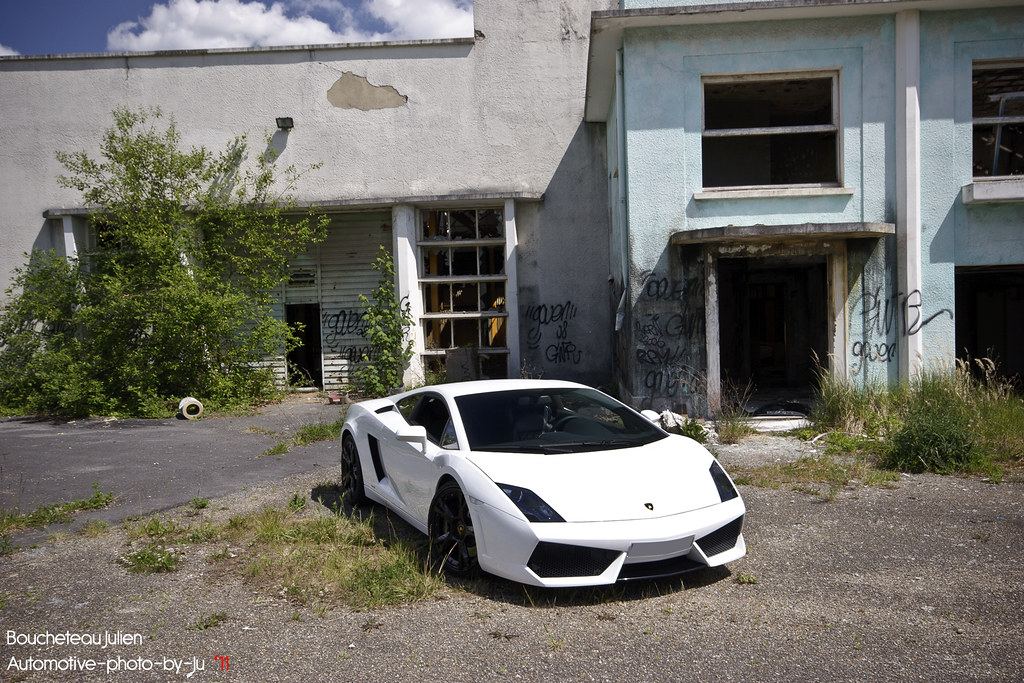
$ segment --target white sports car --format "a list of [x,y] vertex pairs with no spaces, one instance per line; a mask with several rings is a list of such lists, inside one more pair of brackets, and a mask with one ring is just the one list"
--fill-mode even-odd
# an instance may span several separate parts
[[432,386],[351,405],[342,433],[342,488],[346,503],[355,505],[368,498],[385,505],[430,538],[432,560],[454,576],[468,576],[479,569],[526,584],[555,587],[608,584],[623,580],[669,576],[742,558],[746,551],[742,531],[745,506],[735,487],[715,458],[697,442],[682,436],[670,435],[652,423],[653,412],[641,414],[598,391],[576,383],[541,380],[489,380]]

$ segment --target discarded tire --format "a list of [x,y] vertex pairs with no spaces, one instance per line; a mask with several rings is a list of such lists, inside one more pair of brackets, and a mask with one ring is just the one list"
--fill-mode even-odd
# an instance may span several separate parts
[[193,397],[186,397],[181,400],[179,404],[179,413],[185,418],[190,420],[195,419],[202,415],[203,411],[203,406],[200,401]]

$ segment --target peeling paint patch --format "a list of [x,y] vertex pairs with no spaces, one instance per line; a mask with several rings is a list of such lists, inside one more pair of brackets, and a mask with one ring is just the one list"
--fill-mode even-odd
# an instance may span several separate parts
[[366,77],[357,75],[351,72],[345,72],[330,88],[327,92],[327,99],[335,107],[346,109],[358,109],[364,111],[401,107],[407,103],[408,97],[399,93],[394,87],[387,85],[374,85],[369,82]]

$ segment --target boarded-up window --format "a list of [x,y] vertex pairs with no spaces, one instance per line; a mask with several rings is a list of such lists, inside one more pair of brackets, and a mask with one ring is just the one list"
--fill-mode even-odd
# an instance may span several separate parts
[[991,177],[1024,175],[1024,65],[995,65],[976,66],[973,72],[973,112],[973,177]]
[[838,73],[816,73],[808,75],[781,74],[732,76],[707,76],[703,79],[704,115],[702,143],[702,175],[704,188],[810,185],[833,185],[839,183]]

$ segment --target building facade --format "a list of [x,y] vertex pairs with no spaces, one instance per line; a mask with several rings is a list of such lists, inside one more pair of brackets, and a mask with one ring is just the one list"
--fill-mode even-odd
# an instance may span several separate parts
[[636,406],[715,414],[734,388],[749,385],[764,396],[804,397],[820,368],[859,386],[904,380],[927,367],[949,367],[959,356],[995,356],[1008,374],[1024,374],[1024,13],[1012,0],[782,0],[707,4],[677,0],[562,0],[554,4],[476,0],[474,38],[333,46],[0,58],[0,272],[7,276],[34,246],[74,256],[89,247],[90,231],[80,197],[57,184],[57,151],[95,151],[116,107],[158,106],[174,117],[186,144],[219,149],[240,132],[268,143],[283,165],[323,164],[294,189],[295,200],[331,215],[327,240],[296,261],[280,296],[280,316],[306,324],[302,347],[292,360],[319,385],[331,390],[349,383],[366,347],[359,295],[371,293],[379,276],[369,267],[382,244],[395,256],[398,289],[414,313],[414,361],[406,380],[417,382],[454,349],[468,348],[480,376],[545,376],[611,386]]
[[407,381],[420,381],[425,367],[442,362],[448,349],[471,347],[481,375],[567,377],[597,384],[606,380],[611,363],[604,127],[582,121],[590,11],[615,7],[614,1],[568,0],[551,5],[477,0],[473,38],[376,44],[115,54],[0,57],[0,269],[6,281],[32,248],[54,249],[71,257],[88,250],[90,231],[80,196],[56,184],[61,169],[54,152],[83,150],[95,156],[114,109],[157,106],[174,118],[186,144],[220,150],[237,134],[248,133],[253,153],[262,153],[266,136],[281,166],[323,164],[292,190],[297,203],[327,212],[331,218],[327,240],[297,261],[280,297],[282,317],[305,323],[302,346],[292,360],[319,385],[331,390],[348,384],[366,346],[358,294],[372,294],[379,275],[370,267],[381,244],[394,253],[400,294],[409,301],[415,320],[412,336],[416,354]]
[[958,356],[995,356],[1010,375],[1024,371],[1021,318],[1024,289],[1024,139],[1024,9],[1011,2],[963,0],[906,1],[834,0],[702,3],[623,0],[620,9],[593,13],[585,120],[606,123],[616,366],[621,391],[636,405],[714,413],[740,387],[771,396],[804,396],[820,368],[859,386],[904,380],[924,368],[952,366]]

